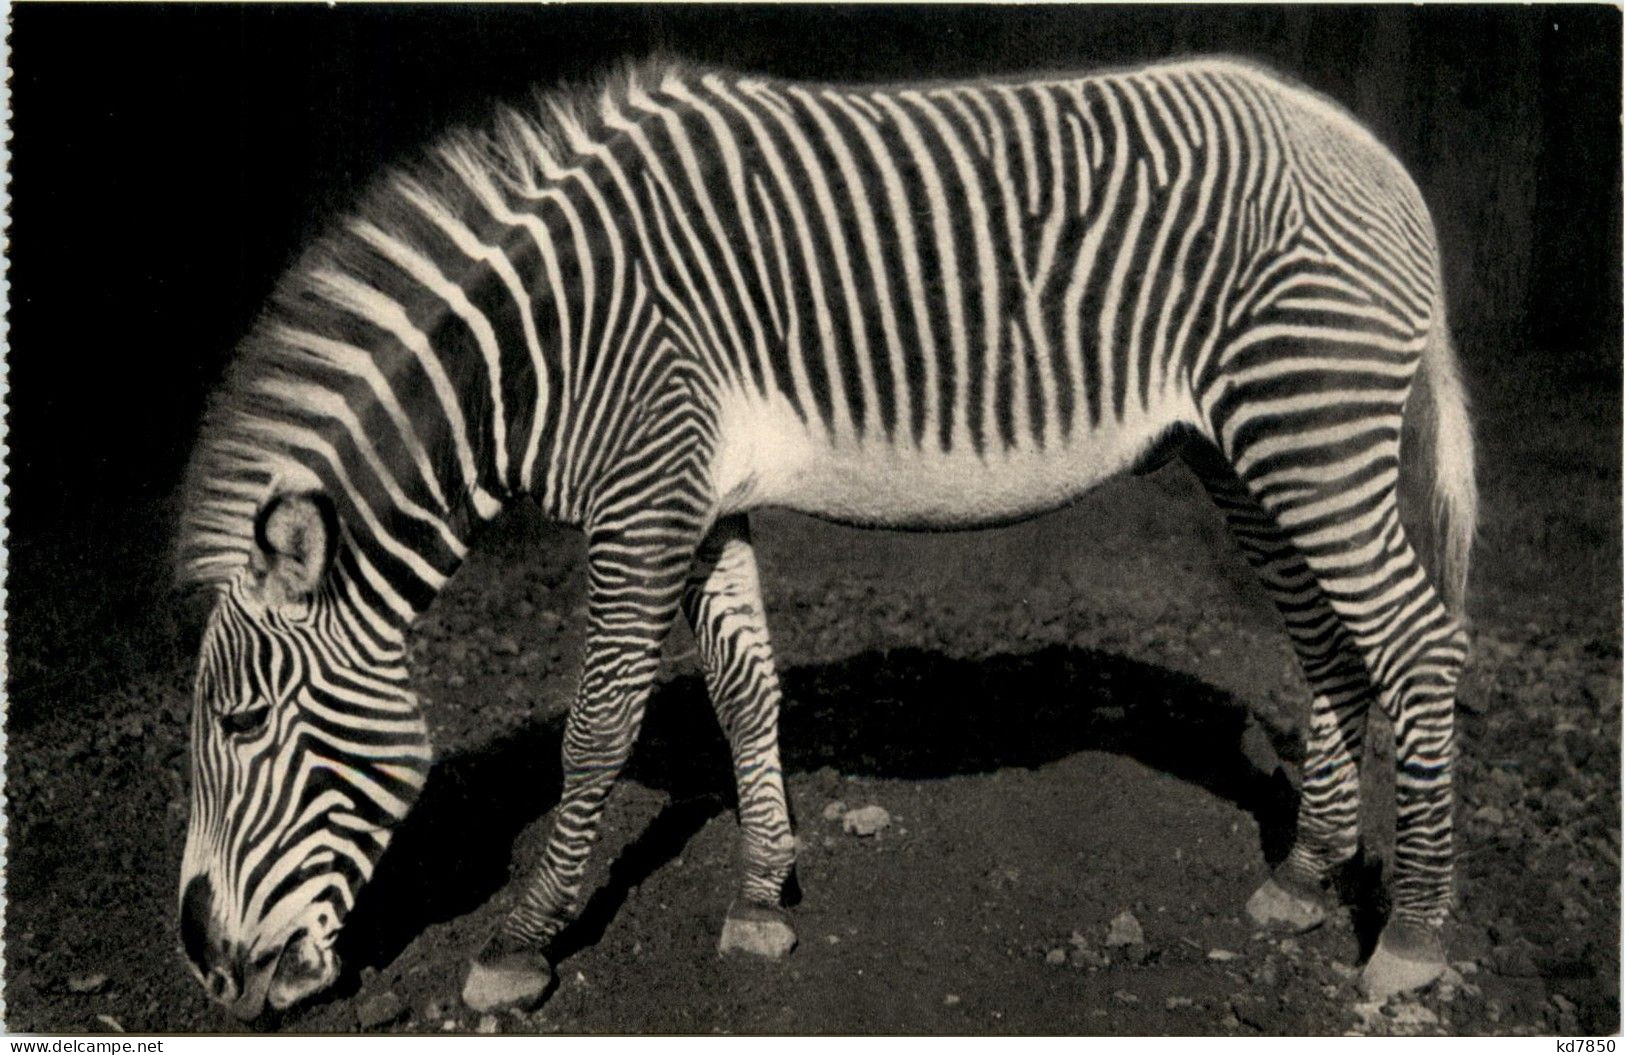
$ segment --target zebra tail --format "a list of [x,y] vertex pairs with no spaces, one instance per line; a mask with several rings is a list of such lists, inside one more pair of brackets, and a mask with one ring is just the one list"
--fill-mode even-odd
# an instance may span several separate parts
[[1452,616],[1463,619],[1470,554],[1476,532],[1478,503],[1473,437],[1466,393],[1461,379],[1441,296],[1441,300],[1406,409],[1404,489],[1407,493],[1422,556]]

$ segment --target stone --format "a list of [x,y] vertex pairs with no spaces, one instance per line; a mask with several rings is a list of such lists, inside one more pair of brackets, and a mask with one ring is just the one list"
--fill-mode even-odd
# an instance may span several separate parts
[[1207,955],[1207,959],[1214,962],[1230,962],[1239,958],[1241,954],[1228,950],[1216,948],[1208,951]]
[[493,1035],[499,1033],[499,1020],[495,1015],[487,1014],[481,1016],[476,1025],[475,1029],[476,1033],[486,1035]]
[[1108,926],[1105,942],[1106,946],[1111,948],[1140,945],[1145,942],[1143,929],[1137,918],[1129,911],[1125,910],[1113,919]]
[[1194,1006],[1194,999],[1182,996],[1169,996],[1165,1002],[1165,1008],[1170,1011],[1177,1010],[1188,1009]]
[[823,819],[827,822],[833,822],[839,820],[845,813],[847,809],[846,804],[838,799],[827,804],[822,812]]
[[406,1010],[406,1004],[393,992],[385,991],[365,999],[357,1006],[356,1013],[359,1025],[365,1029],[381,1028],[397,1021],[403,1016]]
[[1137,1004],[1139,1000],[1138,996],[1125,990],[1116,990],[1112,995],[1117,1002],[1127,1005]]
[[1258,926],[1273,930],[1301,933],[1318,927],[1325,920],[1325,910],[1317,900],[1290,891],[1271,878],[1266,880],[1249,899],[1246,906],[1247,915]]
[[1104,954],[1089,947],[1074,947],[1068,957],[1069,964],[1075,969],[1098,969],[1110,966],[1110,959]]
[[1046,953],[1045,960],[1046,964],[1053,966],[1060,966],[1065,964],[1067,960],[1067,953],[1063,950],[1059,948],[1053,948]]
[[491,644],[491,650],[495,655],[516,656],[520,653],[520,646],[517,640],[511,635],[501,635]]
[[85,995],[99,993],[106,985],[108,981],[108,976],[102,973],[89,973],[87,974],[70,976],[67,981],[67,986],[71,993]]
[[1431,1028],[1437,1028],[1440,1024],[1438,1017],[1434,1012],[1418,1003],[1410,1002],[1402,1002],[1387,1008],[1387,1013],[1392,1022],[1392,1028],[1396,1035],[1415,1035]]
[[891,817],[885,809],[877,805],[871,805],[848,811],[842,818],[843,831],[861,837],[872,837],[891,825]]
[[944,1006],[958,1006],[961,1002],[961,997],[956,994],[949,993],[944,996]]

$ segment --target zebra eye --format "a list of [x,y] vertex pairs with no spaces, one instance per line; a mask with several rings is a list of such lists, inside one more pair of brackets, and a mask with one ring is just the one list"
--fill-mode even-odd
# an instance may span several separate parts
[[262,705],[225,715],[220,718],[222,727],[229,735],[243,737],[255,734],[263,729],[271,711],[269,705]]

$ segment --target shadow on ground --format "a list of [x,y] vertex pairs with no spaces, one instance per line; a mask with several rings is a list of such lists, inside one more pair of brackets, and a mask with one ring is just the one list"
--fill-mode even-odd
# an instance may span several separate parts
[[[1234,802],[1258,820],[1266,860],[1279,861],[1289,844],[1297,796],[1278,763],[1297,754],[1296,736],[1263,724],[1244,703],[1195,678],[1108,653],[1056,645],[1039,651],[969,661],[919,649],[864,653],[835,663],[804,666],[788,671],[781,727],[785,768],[790,774],[828,767],[844,775],[920,780],[1044,765],[1084,750],[1118,752]],[[341,953],[353,968],[386,966],[425,928],[477,909],[507,884],[513,843],[521,830],[555,805],[560,791],[559,751],[563,720],[561,716],[442,760],[346,926]],[[631,889],[678,855],[694,833],[735,802],[728,754],[699,676],[688,675],[664,684],[654,696],[627,778],[667,793],[671,802],[610,866],[609,874],[555,950],[559,961],[597,941]]]

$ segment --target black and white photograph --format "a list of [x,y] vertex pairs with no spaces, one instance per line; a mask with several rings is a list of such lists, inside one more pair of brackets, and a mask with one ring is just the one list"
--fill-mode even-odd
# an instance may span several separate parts
[[1609,1045],[1621,1029],[1621,7],[1614,5],[19,4],[6,12],[3,1033],[47,1037],[106,1035],[1536,1037]]

